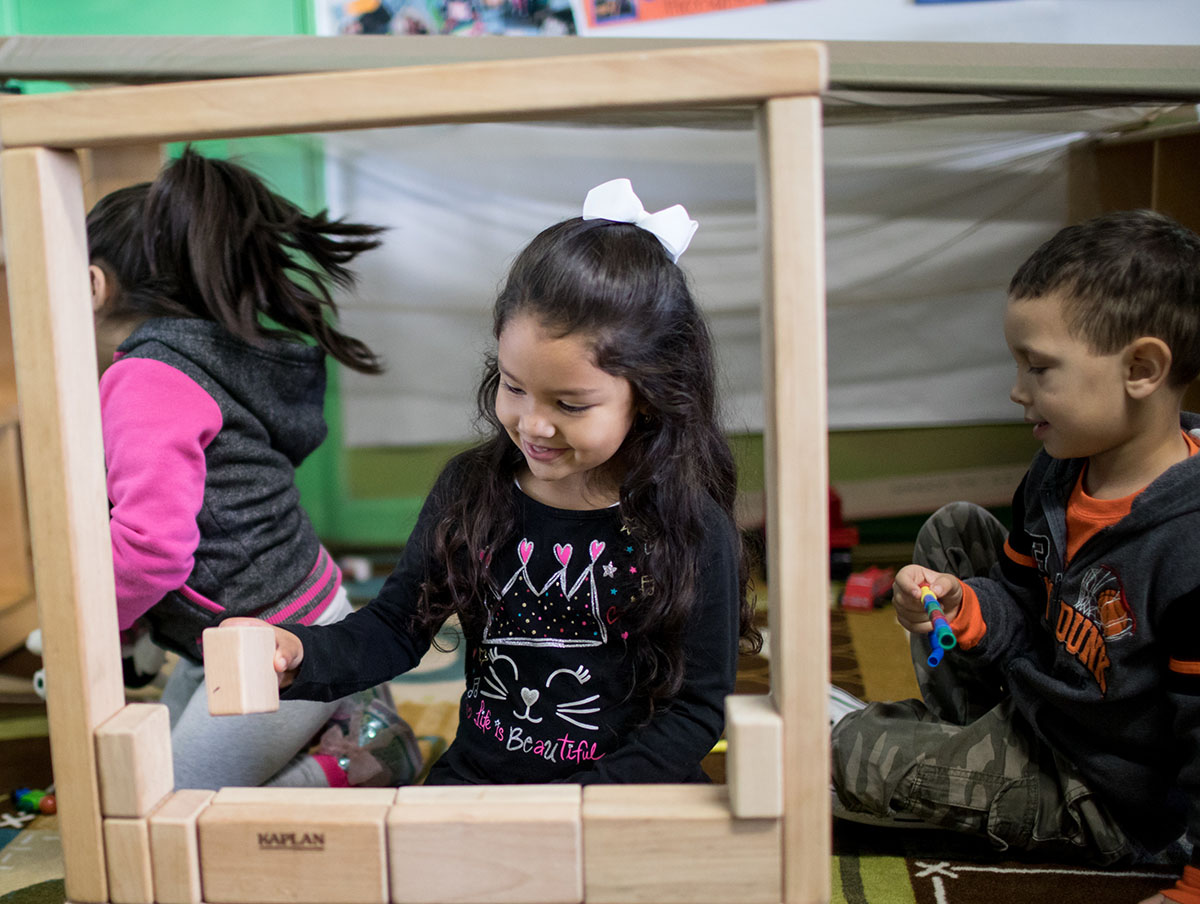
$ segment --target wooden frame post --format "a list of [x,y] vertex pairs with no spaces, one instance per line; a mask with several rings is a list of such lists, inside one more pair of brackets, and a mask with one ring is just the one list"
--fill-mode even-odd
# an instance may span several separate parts
[[783,853],[785,901],[791,904],[829,900],[830,757],[826,705],[829,655],[828,602],[829,586],[826,337],[825,325],[823,179],[820,100],[809,96],[766,100],[760,115],[760,205],[763,210],[766,287],[763,310],[766,488],[772,693],[784,724],[784,812]]
[[100,425],[96,357],[88,283],[82,183],[75,154],[43,148],[6,149],[0,155],[4,232],[39,619],[42,627],[52,757],[69,900],[77,902],[108,901],[96,755],[92,739],[95,729],[124,706]]

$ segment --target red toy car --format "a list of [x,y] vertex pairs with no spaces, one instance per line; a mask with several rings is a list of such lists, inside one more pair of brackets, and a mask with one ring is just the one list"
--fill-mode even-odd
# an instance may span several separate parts
[[890,596],[895,573],[894,569],[870,566],[866,570],[852,574],[847,579],[841,600],[842,608],[851,610],[869,611],[883,604]]

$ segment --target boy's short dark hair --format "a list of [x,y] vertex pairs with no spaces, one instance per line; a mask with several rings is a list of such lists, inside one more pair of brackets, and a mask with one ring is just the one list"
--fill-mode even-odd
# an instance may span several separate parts
[[1166,216],[1148,209],[1109,213],[1063,229],[1034,252],[1017,271],[1009,285],[1009,299],[1016,301],[1058,293],[1062,298],[1069,329],[1103,355],[1114,352],[1141,335],[1163,340],[1173,353],[1169,381],[1174,387],[1188,384],[1200,373],[1200,236]]

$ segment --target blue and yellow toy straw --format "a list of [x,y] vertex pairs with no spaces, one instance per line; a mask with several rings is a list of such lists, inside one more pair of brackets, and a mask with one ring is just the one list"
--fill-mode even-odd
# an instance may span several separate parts
[[930,638],[931,652],[927,661],[930,667],[936,667],[942,660],[946,651],[956,646],[957,640],[939,604],[938,600],[928,584],[922,584],[920,588],[922,601],[933,625],[933,630]]

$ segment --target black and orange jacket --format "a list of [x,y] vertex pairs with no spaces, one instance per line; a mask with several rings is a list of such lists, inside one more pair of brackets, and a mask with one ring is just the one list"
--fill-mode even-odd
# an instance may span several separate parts
[[[1151,850],[1161,849],[1185,832],[1200,843],[1200,455],[1195,455],[1167,470],[1133,499],[1128,515],[1092,535],[1067,559],[1067,507],[1085,460],[1056,460],[1039,451],[1013,499],[1013,524],[1002,561],[988,578],[969,579],[963,607],[952,622],[964,650],[1001,669],[1019,712],[1048,744],[1073,761],[1130,835]],[[1200,416],[1184,413],[1181,427],[1193,438],[1200,438]]]

